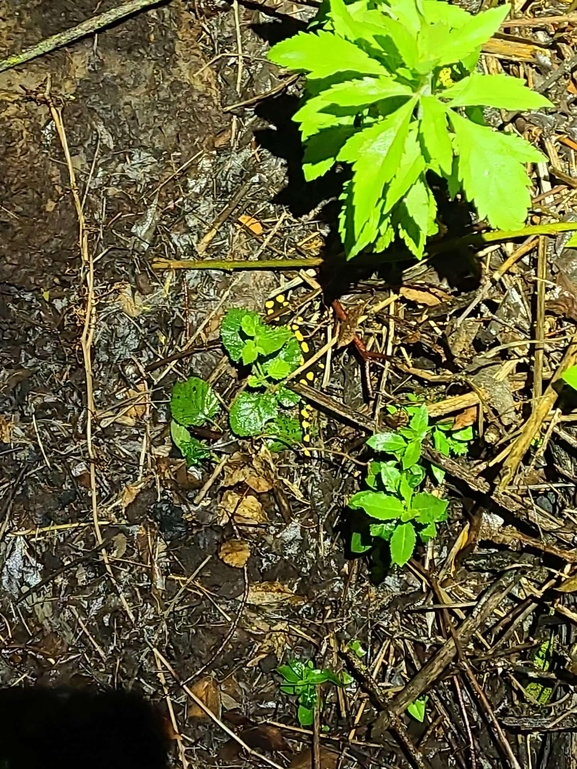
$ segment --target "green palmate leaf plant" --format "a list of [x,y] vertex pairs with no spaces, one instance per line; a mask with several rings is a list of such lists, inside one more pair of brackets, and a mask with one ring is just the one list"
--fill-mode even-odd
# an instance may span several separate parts
[[296,697],[298,707],[297,714],[300,725],[304,727],[313,726],[315,709],[320,705],[319,686],[326,683],[331,683],[337,686],[342,686],[350,683],[352,679],[345,672],[340,676],[328,669],[317,669],[311,659],[305,662],[294,658],[288,664],[280,666],[277,671],[283,679],[280,689],[285,694]]
[[308,181],[321,176],[336,164],[348,164],[353,172],[343,188],[340,231],[349,259],[368,248],[381,253],[395,238],[402,240],[415,257],[422,258],[427,238],[437,232],[437,207],[430,183],[434,176],[446,178],[451,196],[461,191],[483,219],[487,219],[492,227],[508,230],[519,228],[525,220],[530,202],[526,164],[546,160],[545,156],[516,134],[496,132],[484,122],[483,107],[525,111],[552,106],[547,98],[527,88],[522,80],[504,74],[486,75],[475,71],[482,45],[497,31],[511,8],[505,4],[474,15],[442,0],[328,0],[310,30],[275,45],[268,54],[273,62],[306,75],[305,100],[293,119],[299,124],[305,146],[304,173]]
[[[421,462],[422,446],[424,441],[431,436],[441,435],[446,442],[440,451],[445,454],[451,451],[452,440],[460,447],[467,446],[467,440],[455,438],[445,424],[432,426],[429,422],[426,406],[416,404],[403,407],[404,416],[408,420],[406,426],[373,435],[366,443],[376,453],[376,459],[370,462],[365,482],[368,488],[358,492],[349,499],[348,506],[353,512],[350,547],[352,553],[362,554],[375,549],[379,552],[382,544],[387,543],[391,563],[402,567],[412,556],[418,540],[425,543],[437,536],[437,525],[446,520],[448,503],[437,494],[423,489],[428,471]],[[437,468],[431,468],[432,475],[439,481],[443,479],[433,472]],[[397,408],[391,407],[390,411],[397,412]]]

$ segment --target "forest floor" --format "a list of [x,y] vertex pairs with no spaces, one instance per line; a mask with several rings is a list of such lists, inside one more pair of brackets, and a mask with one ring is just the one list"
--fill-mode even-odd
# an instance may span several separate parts
[[[536,236],[481,248],[456,247],[433,260],[389,264],[377,271],[344,263],[335,233],[340,174],[306,185],[302,176],[299,136],[292,119],[302,86],[265,59],[269,45],[304,27],[316,4],[249,0],[173,0],[134,15],[95,34],[0,75],[0,681],[3,685],[133,690],[162,705],[172,738],[171,762],[185,767],[240,766],[340,769],[388,767],[577,768],[577,609],[575,605],[577,429],[573,401],[550,386],[565,354],[575,357],[577,310],[577,250],[565,248],[567,237]],[[312,393],[306,419],[309,443],[273,455],[262,441],[236,439],[221,418],[210,461],[189,469],[171,441],[169,400],[173,384],[193,375],[208,379],[227,406],[243,382],[220,345],[220,322],[231,306],[254,310],[298,327],[315,362],[304,381]],[[449,518],[402,570],[350,555],[345,539],[347,499],[362,486],[369,454],[363,444],[371,425],[392,427],[393,409],[411,400],[426,402],[429,418],[472,433],[463,457],[428,456],[445,470],[443,493],[449,501]],[[515,128],[547,153],[550,163],[534,168],[530,224],[573,219],[577,184],[577,81],[563,70],[547,91],[559,110],[516,117]],[[521,19],[492,41],[483,55],[485,71],[520,75],[536,86],[572,56],[577,18],[563,2],[523,4]],[[0,5],[0,57],[15,53],[117,5],[111,0],[51,0],[5,0]],[[295,659],[354,678],[349,684],[319,688],[323,706],[312,728],[299,726],[294,698],[281,693],[278,666]],[[323,257],[321,268],[243,270],[157,269],[159,259],[255,260]],[[465,204],[454,204],[444,219],[453,239],[469,233],[474,222]],[[405,706],[425,692],[428,698],[422,724],[407,714]],[[238,564],[222,545],[239,540],[251,556]],[[355,640],[365,653],[357,662],[349,644]]]

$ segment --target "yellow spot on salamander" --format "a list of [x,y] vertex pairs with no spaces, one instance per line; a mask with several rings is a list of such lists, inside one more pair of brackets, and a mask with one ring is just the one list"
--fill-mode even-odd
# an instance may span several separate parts
[[286,300],[285,296],[283,294],[279,294],[276,298],[276,301],[280,304],[284,304]]
[[299,329],[298,331],[298,326],[297,326],[294,334],[296,339],[300,342],[302,342],[304,341],[304,337],[301,331]]
[[301,424],[302,424],[302,426],[303,430],[307,430],[311,425],[311,424],[309,421],[303,420]]
[[303,442],[309,443],[311,440],[311,436],[307,434],[303,436]]
[[312,371],[308,371],[310,372],[307,372],[306,377],[309,381],[313,381],[315,377],[314,373]]
[[310,348],[307,342],[305,341],[304,340],[301,344],[301,348],[304,353],[309,353],[310,349]]
[[307,380],[303,378],[304,379],[299,380],[299,383],[303,385],[307,385],[308,384]]
[[268,300],[267,302],[266,300],[265,306],[268,310],[269,309],[274,307],[274,301],[270,300]]
[[267,315],[273,315],[274,313],[274,309],[270,308],[268,308],[267,311]]

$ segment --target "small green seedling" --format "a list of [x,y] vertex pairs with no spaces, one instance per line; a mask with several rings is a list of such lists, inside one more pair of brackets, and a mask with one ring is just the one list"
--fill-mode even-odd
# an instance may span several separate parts
[[322,684],[331,683],[337,686],[347,685],[352,680],[346,673],[340,677],[332,671],[327,669],[316,669],[312,660],[305,662],[295,659],[277,669],[284,680],[280,687],[283,693],[297,698],[298,709],[297,713],[300,726],[307,727],[313,725],[315,708],[321,704],[318,688]]
[[[299,420],[290,413],[301,398],[286,386],[285,380],[302,362],[301,348],[293,332],[286,325],[273,328],[264,324],[258,313],[238,308],[227,311],[221,326],[221,340],[233,362],[250,367],[251,371],[247,379],[248,391],[240,393],[233,403],[229,413],[229,423],[234,434],[240,437],[265,436],[272,451],[279,451],[302,441],[302,432]],[[202,427],[211,422],[220,410],[219,400],[208,382],[197,377],[191,377],[184,382],[174,384],[170,404],[172,418],[170,435],[190,467],[210,457],[210,451],[206,445],[190,434],[189,427]]]
[[437,524],[446,520],[448,502],[429,492],[420,490],[426,478],[426,469],[419,463],[423,442],[430,432],[427,409],[423,405],[412,407],[412,414],[408,425],[396,431],[389,431],[374,435],[366,443],[378,454],[390,455],[394,459],[378,459],[370,463],[366,480],[369,490],[360,491],[350,498],[348,505],[351,510],[362,510],[365,515],[364,526],[353,529],[350,546],[353,553],[361,554],[371,550],[377,540],[385,540],[389,546],[391,563],[401,566],[405,565],[413,554],[418,537],[424,544],[437,535]]
[[228,310],[221,327],[221,339],[232,361],[250,367],[251,371],[247,379],[248,390],[239,394],[231,406],[229,417],[232,431],[240,437],[263,435],[271,436],[272,448],[285,448],[303,439],[299,420],[290,415],[290,410],[296,406],[301,398],[285,386],[285,379],[301,365],[302,357],[300,346],[293,332],[286,326],[271,327],[265,324],[258,313],[239,308]]
[[409,705],[407,707],[407,712],[416,720],[421,723],[424,721],[426,710],[426,705],[428,700],[428,696],[424,696],[417,699]]
[[523,80],[500,73],[488,75],[475,71],[483,44],[495,34],[511,10],[508,3],[473,15],[458,5],[440,0],[327,0],[310,30],[276,44],[268,55],[277,64],[306,75],[305,101],[293,118],[299,124],[305,148],[303,171],[307,180],[314,180],[337,164],[346,164],[353,170],[341,197],[340,233],[349,259],[368,248],[379,254],[397,237],[418,258],[423,257],[427,238],[437,232],[437,204],[431,186],[435,177],[445,178],[451,197],[462,191],[475,206],[481,219],[488,219],[490,226],[506,230],[518,229],[525,220],[530,203],[529,182],[525,164],[547,161],[545,156],[514,132],[495,132],[484,120],[483,107],[517,111],[553,107],[546,97],[527,88]]
[[364,648],[359,640],[353,640],[347,645],[351,650],[359,659],[363,659],[367,653],[366,649]]

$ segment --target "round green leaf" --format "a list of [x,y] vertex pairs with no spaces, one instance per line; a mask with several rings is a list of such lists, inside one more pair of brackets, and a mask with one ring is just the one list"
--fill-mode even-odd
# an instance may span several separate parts
[[233,432],[240,437],[259,435],[263,433],[267,423],[276,418],[278,411],[278,404],[276,399],[271,393],[253,393],[243,392],[236,399],[232,405],[229,416],[230,425]]
[[191,425],[199,427],[215,416],[219,409],[219,402],[210,385],[205,381],[197,377],[191,377],[185,382],[179,382],[174,385],[171,397],[170,406],[172,417],[180,424],[186,426]]
[[415,511],[418,522],[424,524],[439,521],[446,520],[447,514],[448,501],[440,499],[432,494],[425,492],[421,492],[413,497],[411,505],[412,510]]

